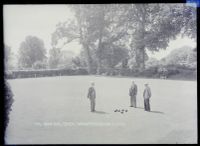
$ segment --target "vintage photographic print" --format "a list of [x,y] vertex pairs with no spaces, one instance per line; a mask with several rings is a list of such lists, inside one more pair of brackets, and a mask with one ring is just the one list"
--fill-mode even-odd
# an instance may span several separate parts
[[4,138],[5,144],[127,144],[197,144],[197,8],[196,4],[180,3],[163,3],[121,4],[114,4],[32,4],[3,5],[4,54],[5,74],[4,80],[5,100],[5,134]]

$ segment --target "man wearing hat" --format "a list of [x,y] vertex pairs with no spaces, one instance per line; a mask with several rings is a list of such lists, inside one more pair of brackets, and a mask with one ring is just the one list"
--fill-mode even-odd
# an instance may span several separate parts
[[150,111],[150,105],[149,101],[151,96],[151,90],[149,86],[148,87],[148,83],[146,83],[145,86],[144,93],[143,91],[144,105],[145,111]]
[[132,83],[132,84],[129,90],[130,101],[130,105],[131,107],[135,107],[136,109],[136,100],[137,90],[137,86],[134,82],[133,80]]
[[94,112],[95,110],[95,104],[96,94],[95,87],[94,89],[95,83],[93,82],[91,82],[91,86],[88,90],[88,93],[87,98],[91,99],[90,100],[91,112]]

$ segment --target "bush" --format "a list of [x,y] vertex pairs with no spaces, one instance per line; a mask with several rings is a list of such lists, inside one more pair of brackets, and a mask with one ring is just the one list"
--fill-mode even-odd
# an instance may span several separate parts
[[5,118],[4,123],[5,121],[4,126],[4,132],[7,126],[8,126],[9,120],[9,116],[11,109],[12,111],[11,107],[14,101],[13,96],[13,94],[10,86],[8,82],[5,80],[4,83],[4,89],[5,93],[4,97],[5,101],[4,106],[5,113],[4,114],[4,120]]
[[171,79],[181,79],[192,80],[196,80],[197,77],[195,71],[189,70],[184,70],[186,69],[182,70],[177,74],[173,75],[170,76]]
[[140,73],[141,76],[148,77],[157,77],[158,75],[158,67],[150,67],[146,69],[141,72]]
[[174,64],[168,64],[170,65],[166,65],[165,67],[171,69],[169,68],[174,68],[188,70],[195,70],[197,68],[193,67],[190,67],[186,65]]
[[36,61],[33,65],[33,69],[46,69],[47,68],[47,64],[43,61]]
[[169,77],[173,75],[175,75],[179,73],[180,73],[178,69],[174,68],[168,68],[167,71],[168,69],[167,76]]
[[76,75],[88,75],[89,74],[87,69],[83,68],[80,68],[76,69],[75,73],[76,71]]
[[171,66],[171,64],[166,66],[165,67],[167,71],[167,76],[169,77],[173,75],[179,74],[182,70],[188,70],[190,69],[186,67],[181,65],[176,65],[172,64]]
[[125,76],[132,76],[132,72],[131,69],[127,68],[124,68],[120,70],[120,75]]
[[13,71],[11,75],[10,74],[9,78],[29,78],[40,77],[51,76],[55,76],[72,75],[87,75],[89,74],[87,70],[88,69],[82,68],[78,68],[74,69],[69,68],[65,69],[59,69],[43,70],[25,70]]
[[13,77],[12,71],[5,71],[5,78],[8,79],[12,79]]

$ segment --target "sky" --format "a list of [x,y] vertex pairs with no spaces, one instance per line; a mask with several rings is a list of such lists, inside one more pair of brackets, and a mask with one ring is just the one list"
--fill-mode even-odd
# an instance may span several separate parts
[[[3,9],[4,31],[4,43],[11,47],[12,51],[16,54],[21,42],[25,40],[25,37],[29,35],[36,36],[44,41],[45,46],[46,50],[51,48],[51,34],[55,31],[56,27],[56,26],[59,22],[63,22],[73,18],[73,14],[70,10],[67,5],[4,5]],[[72,51],[77,54],[79,52],[80,48],[78,44],[79,43],[73,43],[69,45],[71,46],[65,46],[65,49],[73,50]]]
[[[25,37],[29,35],[36,36],[44,41],[45,47],[48,51],[51,47],[51,35],[55,30],[56,26],[59,22],[63,22],[73,18],[74,17],[68,6],[69,5],[4,5],[3,8],[3,12],[4,34],[4,43],[9,46],[10,46],[13,53],[16,55],[21,42],[25,40]],[[160,51],[153,54],[152,53],[148,51],[147,54],[148,52],[149,57],[153,57],[157,59],[160,59],[164,57],[170,53],[173,49],[179,48],[186,45],[187,46],[195,47],[196,46],[196,42],[195,41],[188,38],[184,38],[178,37],[176,40],[170,41],[168,48],[165,50],[160,50]],[[63,48],[66,50],[72,51],[76,54],[80,53],[81,48],[80,44],[78,42],[74,42],[67,45]]]

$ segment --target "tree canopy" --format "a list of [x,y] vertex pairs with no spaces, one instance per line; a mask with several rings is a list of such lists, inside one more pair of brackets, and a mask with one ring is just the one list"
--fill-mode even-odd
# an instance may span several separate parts
[[32,68],[34,63],[38,61],[44,61],[42,60],[46,59],[46,48],[45,50],[43,40],[40,39],[34,36],[27,36],[24,41],[20,44],[19,53],[19,57],[18,62],[19,68]]
[[[68,21],[58,24],[55,31],[52,35],[52,44],[55,45],[61,40],[65,40],[64,44],[76,40],[78,40],[82,47],[86,60],[89,72],[94,72],[91,70],[95,69],[98,74],[101,73],[103,66],[107,65],[112,68],[121,61],[123,61],[125,58],[134,59],[136,63],[136,67],[142,70],[145,68],[145,63],[148,59],[147,50],[154,52],[167,48],[170,40],[175,39],[178,34],[182,34],[196,39],[196,8],[190,7],[183,4],[111,4],[104,4],[102,5],[73,5],[71,8],[75,15],[75,20]],[[126,55],[116,55],[121,53]],[[95,63],[96,61],[96,67],[94,67]]]

